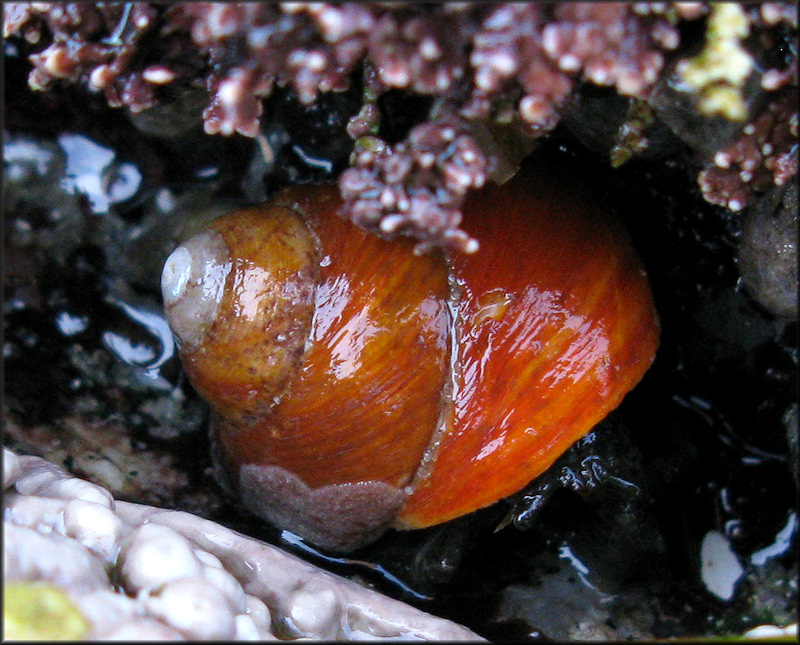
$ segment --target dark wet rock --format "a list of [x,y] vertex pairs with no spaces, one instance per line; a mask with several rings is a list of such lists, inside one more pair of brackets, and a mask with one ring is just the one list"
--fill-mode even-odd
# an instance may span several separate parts
[[739,267],[744,287],[754,298],[772,314],[796,321],[798,312],[798,185],[793,182],[784,187],[776,189],[753,206],[746,214],[739,251]]

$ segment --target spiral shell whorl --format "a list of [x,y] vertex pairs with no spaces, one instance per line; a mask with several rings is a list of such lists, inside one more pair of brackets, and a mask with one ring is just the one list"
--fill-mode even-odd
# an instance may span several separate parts
[[205,331],[215,320],[223,297],[226,280],[231,269],[230,251],[221,235],[210,229],[191,238],[174,250],[165,263],[161,279],[161,289],[165,307],[169,312],[170,322],[173,332],[181,345],[190,347],[199,345],[202,341]]

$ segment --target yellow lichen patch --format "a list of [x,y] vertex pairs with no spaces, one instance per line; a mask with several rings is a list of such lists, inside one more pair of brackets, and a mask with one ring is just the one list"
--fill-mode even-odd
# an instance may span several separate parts
[[742,40],[749,35],[749,23],[742,7],[732,3],[719,3],[714,5],[708,21],[706,42],[702,51],[694,58],[682,61],[678,64],[677,72],[687,91],[695,91],[699,93],[698,109],[705,115],[720,115],[735,121],[744,121],[747,116],[747,108],[742,95],[743,86],[753,67],[753,59],[742,45]]
[[89,628],[88,622],[62,589],[50,584],[39,582],[12,582],[5,585],[3,597],[4,640],[79,640],[84,638]]

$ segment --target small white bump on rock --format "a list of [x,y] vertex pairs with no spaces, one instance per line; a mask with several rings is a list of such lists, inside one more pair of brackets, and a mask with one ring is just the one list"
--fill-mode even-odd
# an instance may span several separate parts
[[88,590],[106,587],[110,584],[103,564],[84,547],[74,540],[55,534],[42,534],[32,529],[4,522],[4,580],[47,581],[67,589]]
[[244,614],[239,614],[234,617],[235,640],[259,641],[263,639],[256,626],[251,616]]
[[139,617],[127,621],[98,636],[98,640],[119,641],[158,641],[162,640],[181,641],[186,640],[179,632],[156,620],[145,617]]
[[21,477],[24,472],[20,457],[12,451],[7,448],[4,448],[3,457],[3,474],[4,490],[9,488],[14,485],[17,480]]
[[44,534],[48,533],[65,534],[63,511],[66,504],[65,500],[60,500],[10,492],[4,498],[4,519],[18,526],[23,526]]
[[77,478],[72,477],[62,480],[56,480],[40,494],[50,493],[53,497],[70,500],[81,500],[101,505],[109,508],[113,508],[113,497],[110,492],[99,486]]
[[132,531],[122,546],[119,557],[121,578],[126,590],[133,593],[154,588],[170,581],[186,577],[196,577],[202,575],[202,567],[189,542],[175,530],[164,526],[153,524],[145,524]]
[[169,624],[189,639],[215,640],[232,638],[235,632],[234,613],[225,595],[218,589],[201,578],[181,578],[167,583],[151,596],[143,599],[148,612]]
[[302,635],[319,639],[341,639],[341,611],[340,604],[336,595],[331,589],[303,589],[294,593],[290,600],[287,619]]
[[[67,500],[80,499],[113,508],[113,497],[108,491],[101,487],[84,480],[69,476],[62,470],[53,465],[34,457],[24,457],[21,466],[27,470],[15,483],[16,490],[25,495],[35,495]],[[26,464],[25,460],[37,460]]]
[[66,535],[73,537],[90,550],[108,562],[113,562],[119,551],[119,544],[122,532],[122,522],[110,509],[104,506],[82,500],[73,500],[64,506],[63,518]]
[[234,576],[224,569],[211,567],[203,567],[203,576],[207,580],[225,595],[234,611],[237,613],[244,613],[247,607],[245,593],[241,586]]
[[220,560],[216,556],[205,550],[197,548],[193,551],[195,555],[198,559],[203,565],[219,569],[223,569],[224,568]]
[[78,593],[70,591],[69,595],[91,626],[90,638],[112,630],[117,626],[144,613],[142,608],[138,602],[132,598],[108,588],[94,590],[83,593]]
[[272,621],[270,611],[265,603],[258,598],[248,594],[246,596],[246,609],[247,613],[252,619],[260,635],[264,638],[273,637],[272,630]]
[[51,484],[56,479],[63,479],[68,478],[67,474],[56,466],[35,457],[24,455],[26,456],[18,456],[17,463],[21,471],[19,476],[15,482],[15,487],[20,493],[34,495],[39,494],[39,490]]

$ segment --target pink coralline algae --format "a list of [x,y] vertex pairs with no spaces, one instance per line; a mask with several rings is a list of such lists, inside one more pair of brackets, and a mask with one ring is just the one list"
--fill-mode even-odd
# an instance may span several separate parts
[[798,112],[796,91],[783,91],[776,96],[756,119],[744,127],[742,136],[714,156],[713,165],[701,171],[698,181],[704,196],[709,201],[737,212],[747,205],[753,192],[763,192],[771,184],[782,186],[797,175]]
[[390,238],[402,230],[415,230],[418,241],[415,252],[424,252],[437,244],[470,252],[476,250],[478,243],[457,227],[461,220],[460,208],[469,189],[481,187],[487,179],[489,167],[487,158],[457,118],[450,116],[414,127],[404,141],[394,147],[388,146],[378,139],[369,140],[372,146],[362,143],[355,152],[353,166],[342,173],[339,184],[350,218],[363,228],[375,230]]
[[[28,80],[32,88],[55,91],[60,83],[78,84],[105,95],[109,104],[137,112],[172,100],[190,88],[204,88],[209,98],[202,116],[207,134],[258,136],[266,102],[277,87],[292,89],[302,104],[313,104],[323,93],[343,91],[356,84],[362,88],[363,107],[351,120],[347,131],[356,141],[350,168],[339,176],[345,204],[342,215],[383,236],[409,235],[417,239],[420,252],[435,245],[469,252],[477,246],[460,227],[460,207],[466,193],[491,177],[501,154],[474,132],[489,127],[510,127],[521,138],[533,140],[553,130],[584,83],[612,88],[619,94],[646,103],[659,80],[693,49],[681,40],[687,32],[700,32],[715,12],[713,3],[339,3],[135,3],[12,3],[5,6],[4,34],[22,39],[33,67]],[[741,207],[764,186],[762,175],[782,183],[796,174],[796,46],[797,8],[788,2],[737,6],[750,35],[744,56],[753,59],[788,42],[786,60],[765,70],[760,81],[766,107],[748,117],[739,142],[728,142],[699,178],[706,200],[732,208]],[[434,105],[395,142],[382,138],[380,98],[390,91],[431,98]]]

